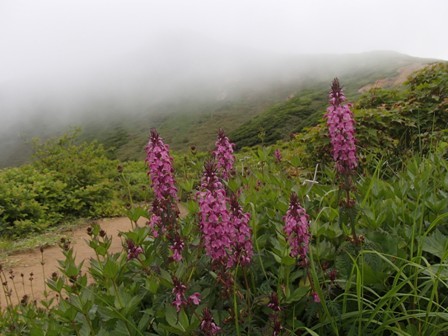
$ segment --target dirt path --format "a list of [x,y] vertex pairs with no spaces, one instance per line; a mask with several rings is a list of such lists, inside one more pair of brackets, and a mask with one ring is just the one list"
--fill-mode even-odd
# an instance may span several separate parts
[[[44,249],[43,255],[44,265],[44,270],[41,263],[42,261],[42,254],[38,248],[32,251],[16,254],[8,257],[8,261],[13,265],[11,268],[3,269],[3,273],[7,278],[7,290],[12,290],[10,297],[14,305],[19,303],[25,294],[32,300],[40,300],[44,298],[45,284],[46,279],[50,277],[53,272],[58,272],[60,275],[58,260],[63,260],[63,255],[59,246],[53,246]],[[104,219],[96,221],[108,236],[112,236],[112,242],[109,252],[114,253],[122,251],[123,247],[122,239],[119,237],[119,233],[128,231],[132,229],[130,220],[126,217],[114,218]],[[76,256],[76,264],[84,260],[83,273],[87,272],[89,265],[88,259],[96,257],[93,249],[89,247],[87,243],[89,236],[87,233],[87,225],[73,230],[71,234],[67,234],[70,240]],[[4,287],[0,291],[0,308],[6,307],[7,303]],[[179,204],[180,218],[187,216],[187,211],[183,206]],[[55,297],[55,293],[48,289],[48,298]],[[138,222],[140,226],[145,224],[145,219]],[[14,276],[14,279],[10,279],[10,270]],[[30,282],[31,272],[33,280]]]
[[[8,289],[13,291],[11,298],[13,304],[19,303],[23,296],[27,295],[32,299],[34,292],[34,299],[39,300],[44,298],[45,285],[42,264],[42,256],[39,248],[29,252],[13,255],[8,258],[14,266],[10,269],[3,269],[4,273],[8,278]],[[112,236],[112,244],[109,251],[113,253],[119,252],[123,250],[122,241],[118,234],[119,232],[128,231],[132,228],[129,218],[123,217],[121,218],[104,219],[97,221],[101,228],[105,230],[108,236]],[[76,255],[76,262],[78,263],[84,260],[88,261],[90,258],[95,257],[95,251],[88,246],[86,241],[89,237],[86,230],[88,226],[84,226],[74,230],[72,234],[66,234],[69,236]],[[58,260],[63,259],[63,255],[59,246],[53,246],[44,249],[43,255],[44,261],[45,277],[50,277],[53,272],[58,272],[59,265]],[[4,290],[0,290],[0,307],[6,307],[6,299]],[[10,271],[12,271],[14,276],[14,286],[10,278]],[[85,262],[83,267],[85,273],[88,268],[89,263]],[[33,273],[32,287],[31,289],[30,273]],[[50,297],[54,297],[54,294],[49,289]],[[22,279],[21,273],[24,275]]]

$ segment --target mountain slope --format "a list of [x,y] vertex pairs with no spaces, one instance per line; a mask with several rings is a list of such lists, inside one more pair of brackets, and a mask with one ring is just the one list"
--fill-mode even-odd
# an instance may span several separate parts
[[[332,78],[328,75],[326,80],[320,80],[310,81],[309,87],[290,97],[285,101],[274,106],[232,131],[230,135],[239,147],[252,146],[262,142],[269,144],[281,139],[285,139],[293,133],[300,132],[303,128],[316,124],[324,114],[328,102],[327,97],[328,88]],[[334,70],[339,68],[338,76],[345,87],[345,92],[349,100],[354,100],[363,92],[373,87],[390,87],[400,85],[406,78],[405,74],[409,75],[414,70],[418,70],[433,62],[433,60],[418,59],[393,53],[374,53],[365,58],[361,55],[354,55],[347,57],[336,58]],[[354,65],[348,69],[343,66],[347,61]]]
[[[354,99],[362,88],[382,80],[393,83],[395,78],[404,67],[421,66],[433,61],[390,52],[378,52],[348,55],[327,55],[267,56],[245,52],[239,64],[237,59],[238,51],[226,54],[233,62],[211,61],[199,71],[199,76],[189,78],[192,69],[200,69],[202,64],[196,64],[190,69],[181,67],[181,74],[160,81],[159,86],[153,82],[147,85],[147,79],[155,70],[135,74],[127,78],[121,92],[117,83],[112,91],[105,90],[102,96],[85,95],[70,108],[77,112],[77,117],[66,118],[67,111],[58,114],[58,106],[44,103],[33,105],[33,109],[41,111],[18,126],[0,132],[0,167],[18,165],[29,160],[30,148],[22,140],[37,136],[45,138],[63,133],[70,127],[79,126],[83,131],[81,140],[97,140],[105,146],[110,156],[121,160],[140,159],[144,157],[144,148],[150,128],[156,127],[174,150],[185,150],[194,145],[203,150],[210,149],[218,128],[224,128],[239,147],[253,145],[261,142],[272,143],[317,122],[325,110],[327,86],[336,75],[344,85],[349,100]],[[201,53],[200,49],[187,52],[190,64]],[[163,95],[153,97],[151,93],[163,91]],[[201,55],[199,60],[207,59],[207,55]],[[160,70],[157,79],[164,74]],[[149,97],[144,97],[146,91]]]

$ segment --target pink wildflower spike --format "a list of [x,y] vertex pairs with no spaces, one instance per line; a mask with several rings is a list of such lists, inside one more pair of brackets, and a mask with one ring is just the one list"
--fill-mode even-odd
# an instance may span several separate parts
[[173,293],[175,298],[172,302],[173,306],[175,306],[177,312],[181,312],[180,311],[182,307],[187,305],[188,302],[186,301],[185,296],[186,286],[180,282],[177,278],[173,277],[173,282],[174,286],[172,292]]
[[355,131],[353,114],[350,108],[350,104],[343,105],[342,103],[346,100],[341,87],[337,78],[335,78],[332,84],[329,96],[330,105],[327,109],[326,117],[329,134],[332,146],[332,151],[333,159],[336,163],[336,168],[339,173],[344,174],[350,174],[358,165],[356,154],[355,137]]
[[185,244],[179,235],[176,234],[173,239],[170,248],[173,253],[172,258],[174,261],[178,261],[182,260],[182,252],[184,248]]
[[233,167],[235,159],[233,154],[233,150],[234,144],[230,142],[229,138],[227,137],[221,128],[218,133],[218,138],[215,144],[215,150],[213,153],[217,166],[219,172],[224,180],[228,180],[232,174],[234,167]]
[[318,292],[313,292],[312,295],[313,301],[316,303],[320,303],[320,298],[317,293]]
[[226,262],[227,258],[227,254],[234,236],[234,229],[230,222],[230,217],[226,206],[227,198],[225,190],[216,173],[216,167],[214,163],[209,161],[205,163],[205,168],[201,183],[201,191],[197,193],[200,210],[199,212],[200,224],[200,228],[202,232],[202,237],[207,254],[213,261]]
[[212,315],[209,309],[208,308],[204,308],[202,316],[202,320],[200,324],[200,329],[203,334],[207,336],[213,336],[218,334],[221,332],[221,328],[215,323]]
[[170,199],[177,201],[177,188],[175,187],[174,172],[172,165],[173,160],[169,153],[169,146],[165,144],[155,129],[152,129],[150,139],[146,147],[146,152],[147,154],[146,161],[149,167],[149,172],[152,182],[152,186],[156,198],[161,199],[159,200],[172,198]]
[[234,230],[234,237],[232,241],[232,251],[228,266],[232,267],[237,264],[244,266],[250,264],[253,254],[253,247],[251,237],[251,229],[249,225],[250,215],[249,213],[244,213],[238,202],[236,195],[232,195],[230,202],[230,222],[233,226]]
[[284,230],[291,249],[290,256],[295,257],[300,256],[301,263],[304,267],[308,264],[307,253],[308,253],[310,238],[309,225],[309,217],[306,212],[301,206],[298,200],[297,194],[293,193],[291,196],[289,209],[283,219],[285,223]]

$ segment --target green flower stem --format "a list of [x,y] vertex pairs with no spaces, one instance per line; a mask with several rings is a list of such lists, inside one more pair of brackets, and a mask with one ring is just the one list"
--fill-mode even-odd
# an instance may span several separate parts
[[235,326],[237,335],[240,336],[239,321],[238,316],[238,312],[237,293],[237,287],[236,285],[237,281],[236,277],[238,270],[238,264],[235,269],[235,276],[233,286],[233,298],[234,314]]

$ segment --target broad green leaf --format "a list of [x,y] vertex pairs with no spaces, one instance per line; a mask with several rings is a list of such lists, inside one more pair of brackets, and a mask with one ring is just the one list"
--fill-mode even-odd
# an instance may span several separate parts
[[448,252],[448,237],[442,234],[439,230],[435,230],[430,236],[422,237],[422,247],[423,251],[427,252],[434,255],[443,260],[447,258]]

